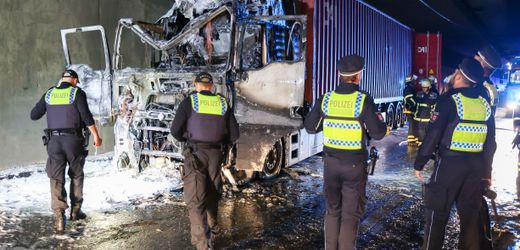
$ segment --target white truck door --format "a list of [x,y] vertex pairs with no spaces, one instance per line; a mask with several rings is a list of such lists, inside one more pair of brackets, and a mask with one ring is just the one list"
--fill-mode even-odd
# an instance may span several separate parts
[[[112,112],[111,108],[112,102],[112,93],[111,82],[112,76],[109,50],[105,32],[103,27],[99,25],[94,26],[65,29],[61,29],[61,36],[65,59],[66,68],[74,70],[78,73],[79,79],[78,86],[86,92],[88,105],[95,119],[102,121],[102,123],[112,116]],[[73,34],[81,33],[84,32],[99,32],[100,34],[103,52],[103,64],[99,70],[94,69],[89,65],[74,61],[71,58],[69,42],[66,36]]]

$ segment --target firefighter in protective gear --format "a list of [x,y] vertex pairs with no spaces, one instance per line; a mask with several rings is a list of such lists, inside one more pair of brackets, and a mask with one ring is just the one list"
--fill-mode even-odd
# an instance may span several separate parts
[[84,147],[85,140],[83,130],[86,126],[94,137],[94,145],[97,147],[101,146],[102,142],[87,103],[86,93],[80,88],[76,86],[78,82],[78,74],[72,70],[64,70],[61,81],[56,87],[52,87],[42,96],[40,100],[31,111],[31,120],[38,120],[46,114],[47,118],[47,127],[43,142],[47,147],[48,158],[46,166],[46,173],[50,179],[51,193],[51,206],[54,212],[55,220],[55,230],[57,234],[63,234],[65,229],[65,211],[68,207],[65,186],[65,171],[68,163],[68,174],[71,180],[70,189],[71,209],[70,220],[85,219],[86,215],[82,212],[81,208],[83,201],[83,186],[84,176],[83,169],[88,152]]
[[323,130],[325,160],[324,175],[324,189],[326,205],[325,223],[325,249],[355,249],[360,219],[364,212],[365,206],[365,195],[367,178],[366,163],[368,158],[367,143],[367,135],[376,140],[382,139],[388,133],[388,129],[381,115],[377,113],[377,109],[371,96],[367,93],[359,90],[359,86],[365,59],[357,55],[349,55],[339,60],[337,64],[340,77],[340,82],[335,91],[326,93],[315,103],[314,107],[305,119],[304,126],[309,133],[316,133]]
[[234,144],[239,136],[239,128],[233,111],[224,97],[212,93],[214,86],[212,77],[209,73],[201,72],[195,76],[194,82],[196,91],[192,93],[182,101],[173,120],[171,130],[172,136],[177,140],[185,143],[183,152],[184,160],[184,200],[187,204],[191,226],[191,242],[196,249],[213,249],[214,242],[218,229],[217,221],[218,203],[222,192],[221,171],[225,146]]
[[414,134],[415,130],[414,125],[415,127],[414,115],[416,107],[415,97],[416,93],[415,85],[415,81],[418,77],[415,75],[410,75],[405,78],[406,85],[403,91],[403,97],[404,109],[403,113],[406,115],[409,126],[408,131],[407,142],[410,144],[416,142],[416,135]]
[[484,189],[482,185],[483,179],[489,179],[491,175],[491,167],[485,163],[494,155],[489,146],[494,142],[495,129],[490,105],[472,86],[481,81],[482,77],[482,69],[477,61],[470,59],[464,59],[452,78],[453,83],[450,91],[442,95],[437,102],[435,110],[431,117],[427,134],[420,148],[414,165],[416,178],[424,182],[421,170],[436,151],[439,159],[429,180],[425,185],[424,201],[426,217],[425,236],[423,243],[423,249],[442,249],[445,233],[445,227],[447,223],[452,205],[456,204],[460,220],[460,228],[459,249],[479,249],[479,215],[481,208],[481,199]]
[[416,144],[421,145],[425,135],[430,119],[431,114],[435,106],[436,101],[438,96],[437,92],[432,90],[432,82],[428,79],[422,79],[420,82],[421,90],[416,94],[415,98],[416,103],[416,107],[414,115],[415,125],[416,132],[414,133],[416,136]]

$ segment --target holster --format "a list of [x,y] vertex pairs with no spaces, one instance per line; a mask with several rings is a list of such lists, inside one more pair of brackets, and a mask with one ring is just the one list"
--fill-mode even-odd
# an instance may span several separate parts
[[46,129],[44,131],[44,135],[42,137],[42,141],[44,146],[47,146],[50,138],[50,130]]
[[200,166],[199,161],[195,155],[194,154],[193,148],[190,144],[185,144],[183,149],[182,154],[184,158],[184,174],[183,179],[186,175],[187,176],[196,171],[200,171],[199,166]]

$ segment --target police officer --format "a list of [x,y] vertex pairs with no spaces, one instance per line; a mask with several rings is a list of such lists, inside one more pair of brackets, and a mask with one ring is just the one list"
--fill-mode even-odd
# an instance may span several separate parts
[[37,120],[47,114],[46,144],[48,156],[46,167],[47,174],[50,179],[51,197],[51,204],[55,217],[55,229],[57,234],[63,234],[65,226],[64,212],[68,208],[66,191],[64,186],[66,165],[69,165],[68,175],[71,179],[70,190],[71,207],[70,220],[85,219],[86,215],[81,210],[83,199],[83,186],[84,176],[83,169],[87,152],[84,143],[86,139],[83,135],[83,129],[88,128],[94,137],[94,145],[97,147],[101,146],[102,142],[87,103],[86,93],[80,88],[76,86],[78,82],[78,74],[72,70],[64,70],[61,81],[56,87],[51,87],[40,99],[31,112],[31,120]]
[[357,55],[349,55],[339,60],[337,64],[340,77],[340,83],[334,91],[326,93],[318,99],[315,106],[307,116],[304,125],[308,133],[316,133],[323,129],[325,158],[324,179],[324,190],[326,203],[325,226],[325,249],[354,249],[361,217],[365,208],[365,194],[367,178],[365,167],[368,156],[367,147],[367,135],[376,140],[382,139],[388,131],[381,115],[377,113],[377,109],[371,96],[367,93],[359,90],[359,86],[364,66],[364,58]]
[[418,77],[415,75],[408,75],[405,79],[406,85],[403,91],[403,97],[404,109],[403,113],[406,115],[409,126],[408,131],[407,141],[409,145],[416,142],[415,127],[414,115],[416,107],[415,96],[416,94],[415,81]]
[[482,81],[482,69],[477,61],[470,59],[464,59],[459,66],[452,78],[453,83],[450,91],[440,97],[436,105],[435,111],[432,115],[425,139],[419,150],[414,166],[417,178],[423,181],[422,170],[437,148],[440,160],[436,162],[435,168],[429,181],[425,186],[425,194],[424,198],[426,215],[425,236],[423,244],[423,249],[442,249],[446,226],[452,205],[456,203],[460,221],[460,228],[459,249],[479,249],[479,225],[478,221],[483,189],[480,180],[491,177],[491,168],[485,163],[493,154],[488,146],[494,142],[495,128],[491,118],[492,112],[489,104],[472,85]]
[[415,110],[414,116],[416,132],[416,143],[420,146],[424,138],[428,125],[433,108],[434,109],[435,105],[438,95],[438,93],[432,89],[432,83],[428,78],[420,80],[421,91],[417,92],[415,99],[414,97],[417,106]]
[[[499,54],[492,46],[488,45],[479,50],[474,57],[480,64],[484,72],[483,76],[484,78],[482,82],[477,84],[476,87],[482,95],[486,97],[492,108],[493,116],[492,118],[494,123],[494,116],[498,102],[498,92],[495,86],[489,77],[495,69],[501,67],[501,59]],[[480,218],[480,223],[482,224],[481,231],[481,238],[480,240],[481,244],[480,249],[492,249],[491,232],[491,224],[489,214],[489,209],[486,200],[482,197],[482,206]],[[483,181],[484,188],[489,188],[491,184],[491,179]],[[496,150],[496,144],[490,145],[493,155]],[[493,157],[491,157],[487,163],[491,169]]]
[[223,147],[234,143],[239,138],[239,131],[237,122],[232,110],[223,96],[211,93],[214,86],[212,77],[209,73],[201,72],[195,76],[194,82],[196,91],[192,93],[186,98],[180,104],[172,124],[171,133],[178,141],[185,142],[184,157],[184,199],[187,204],[191,226],[191,243],[198,249],[207,249],[213,247],[215,236],[218,231],[217,222],[217,210],[222,186],[220,172],[223,159]]
[[474,57],[481,65],[484,71],[484,80],[480,83],[478,83],[476,87],[480,89],[482,92],[487,94],[487,97],[493,111],[493,114],[495,114],[496,106],[498,103],[498,92],[494,84],[489,77],[493,73],[495,69],[501,67],[501,60],[500,56],[496,50],[492,46],[488,45],[479,50]]

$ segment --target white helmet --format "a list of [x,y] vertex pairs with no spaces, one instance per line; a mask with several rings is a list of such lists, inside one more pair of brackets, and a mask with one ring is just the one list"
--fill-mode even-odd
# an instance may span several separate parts
[[423,79],[419,82],[421,86],[421,87],[426,88],[431,88],[431,84],[432,85],[430,80],[428,79]]

